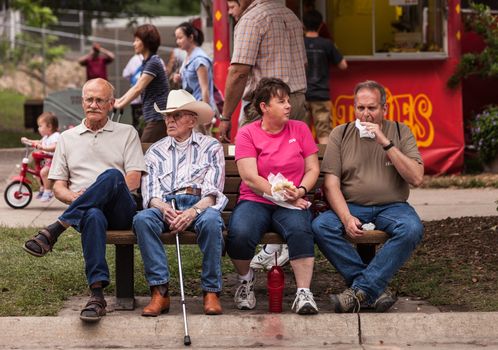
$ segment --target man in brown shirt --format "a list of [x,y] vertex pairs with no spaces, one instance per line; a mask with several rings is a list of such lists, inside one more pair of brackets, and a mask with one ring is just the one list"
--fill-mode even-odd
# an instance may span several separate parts
[[[348,287],[343,293],[330,296],[336,312],[359,312],[360,304],[374,307],[377,312],[383,312],[390,308],[396,300],[386,289],[388,283],[409,257],[422,238],[423,226],[416,212],[406,201],[409,194],[409,185],[418,186],[422,183],[424,171],[423,163],[413,135],[406,125],[383,119],[387,113],[386,94],[383,86],[373,81],[366,81],[355,86],[354,97],[356,123],[348,123],[336,127],[330,135],[321,170],[325,174],[324,191],[332,209],[318,216],[313,222],[313,230],[318,247],[346,280]],[[346,239],[345,234],[351,237],[360,237],[363,233],[362,226],[368,223],[374,224],[376,229],[385,231],[390,237],[368,265],[363,262],[355,249]]]

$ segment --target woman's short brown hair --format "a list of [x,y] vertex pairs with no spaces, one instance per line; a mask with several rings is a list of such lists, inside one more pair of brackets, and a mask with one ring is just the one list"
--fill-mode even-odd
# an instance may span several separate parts
[[291,91],[289,87],[283,80],[276,78],[262,78],[256,87],[254,93],[254,97],[252,102],[258,113],[261,115],[263,114],[260,106],[261,102],[268,104],[272,97],[285,95],[290,96]]
[[143,43],[144,47],[148,49],[152,54],[156,54],[161,42],[160,35],[157,29],[154,25],[150,24],[145,24],[138,27],[135,31],[134,36],[140,39]]

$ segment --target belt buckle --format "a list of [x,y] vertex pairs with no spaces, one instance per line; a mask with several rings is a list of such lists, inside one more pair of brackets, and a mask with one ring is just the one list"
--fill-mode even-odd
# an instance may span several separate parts
[[186,194],[193,195],[200,195],[200,189],[191,187],[187,187],[186,189],[185,187]]
[[200,189],[191,187],[187,187],[180,189],[175,192],[174,194],[177,195],[185,194],[190,195],[200,195]]

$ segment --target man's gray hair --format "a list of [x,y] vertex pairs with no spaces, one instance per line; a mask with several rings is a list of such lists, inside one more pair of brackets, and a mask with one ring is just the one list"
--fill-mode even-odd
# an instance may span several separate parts
[[112,98],[114,98],[114,92],[115,88],[114,87],[111,83],[104,79],[100,78],[89,79],[83,86],[82,89],[82,95],[83,93],[83,92],[87,86],[88,85],[96,82],[100,82],[106,85],[109,89],[111,93],[109,97]]
[[361,82],[356,85],[354,89],[354,94],[355,104],[356,102],[356,96],[359,90],[364,89],[375,90],[379,91],[380,95],[380,103],[383,107],[386,103],[386,99],[387,101],[385,88],[379,83],[375,81],[371,80],[366,80],[368,81]]

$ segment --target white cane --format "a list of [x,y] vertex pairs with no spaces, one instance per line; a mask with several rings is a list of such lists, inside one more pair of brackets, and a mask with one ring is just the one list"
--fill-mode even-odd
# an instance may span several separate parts
[[[191,343],[190,337],[188,333],[187,315],[186,310],[186,305],[184,293],[184,288],[183,277],[181,257],[179,237],[179,231],[177,231],[175,236],[176,240],[177,256],[178,261],[179,277],[181,296],[181,302],[183,314],[185,336],[184,337],[184,345],[188,347]],[[176,213],[176,202],[173,198],[171,202],[172,208]]]

